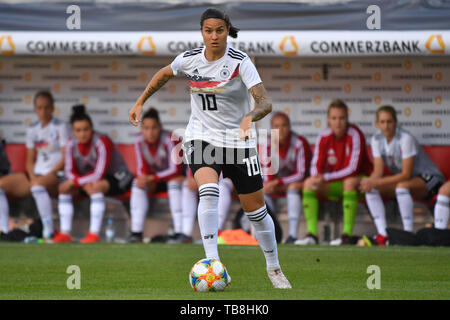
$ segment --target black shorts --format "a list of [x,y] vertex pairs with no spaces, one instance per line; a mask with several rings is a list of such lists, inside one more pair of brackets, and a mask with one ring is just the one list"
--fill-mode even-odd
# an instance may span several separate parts
[[12,174],[12,172],[8,171],[0,171],[0,178],[4,176],[6,176]]
[[130,189],[134,177],[133,176],[129,171],[121,171],[111,175],[113,174],[107,174],[104,179],[106,179],[108,182],[110,186],[109,191],[105,194],[108,196],[114,196],[122,194],[126,192]]
[[219,176],[222,171],[224,178],[230,178],[234,185],[238,194],[247,194],[255,192],[261,189],[263,185],[260,162],[256,148],[231,148],[217,147],[212,145],[207,142],[200,140],[194,140],[187,142],[184,146],[185,153],[185,158],[193,174],[199,169],[203,167],[209,167],[215,170]]
[[[113,174],[106,174],[103,179],[107,180],[109,184],[109,189],[105,196],[114,196],[122,194],[126,192],[131,188],[134,177],[130,172],[126,170],[122,170]],[[80,187],[80,196],[88,196],[88,194]],[[61,183],[69,179],[64,175],[62,177],[58,176]]]
[[444,180],[438,176],[426,174],[421,174],[419,177],[423,179],[425,181],[428,192],[427,198],[426,199],[428,200],[434,197],[438,192],[441,186],[444,184],[445,180]]
[[155,194],[163,192],[167,192],[168,190],[168,188],[167,181],[161,181],[157,183],[156,182],[155,190],[154,188],[153,194]]

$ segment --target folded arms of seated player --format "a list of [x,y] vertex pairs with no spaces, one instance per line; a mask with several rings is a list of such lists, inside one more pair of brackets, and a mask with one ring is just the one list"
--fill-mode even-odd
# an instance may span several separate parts
[[370,177],[364,178],[361,180],[360,187],[361,192],[368,192],[374,188],[378,188],[384,185],[396,184],[402,181],[409,180],[411,176],[413,170],[414,162],[414,157],[410,157],[402,160],[402,172],[394,175],[383,176],[384,170],[384,162],[382,158],[374,158],[374,170]]
[[105,175],[110,162],[113,149],[113,145],[111,140],[106,137],[102,137],[97,140],[95,147],[97,154],[97,158],[95,167],[93,171],[87,174],[82,175],[79,173],[72,155],[73,148],[79,146],[74,146],[74,143],[72,139],[70,139],[67,145],[66,150],[65,173],[67,178],[73,181],[75,186],[78,187],[82,186],[86,184],[98,181],[104,178]]
[[346,179],[345,178],[359,174],[360,169],[363,161],[364,149],[365,148],[364,137],[356,130],[352,128],[349,128],[348,133],[350,135],[352,143],[349,160],[346,166],[338,170],[330,172],[323,172],[327,159],[327,149],[324,145],[324,140],[319,136],[319,140],[316,148],[314,154],[311,167],[311,176],[317,176],[325,182],[329,182]]
[[[155,173],[151,166],[147,162],[144,157],[142,153],[140,144],[144,142],[140,140],[136,140],[134,145],[137,158],[137,176],[140,181],[139,185],[143,185],[151,181],[155,182],[166,181],[170,180],[175,177],[181,175],[182,171],[182,165],[176,163],[168,156],[168,168]],[[176,148],[171,138],[164,141],[165,146],[164,146],[169,155],[172,155],[171,150],[174,150]]]
[[[306,141],[298,139],[295,146],[295,157],[296,161],[295,166],[295,171],[291,174],[287,176],[283,177],[278,177],[274,174],[269,174],[269,168],[272,164],[269,160],[265,159],[264,163],[262,166],[264,183],[265,185],[265,191],[273,192],[276,186],[286,186],[292,183],[303,181],[305,178],[307,173],[310,156],[309,146]],[[268,149],[267,154],[270,153]]]

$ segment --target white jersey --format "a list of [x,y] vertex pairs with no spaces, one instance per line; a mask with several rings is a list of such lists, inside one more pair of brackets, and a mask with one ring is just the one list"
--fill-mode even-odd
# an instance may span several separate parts
[[227,46],[224,56],[218,60],[210,62],[205,59],[205,46],[181,53],[174,60],[171,65],[174,75],[183,74],[190,80],[191,106],[191,115],[183,139],[183,143],[195,139],[203,140],[215,146],[234,148],[245,148],[256,147],[256,133],[254,123],[252,123],[252,138],[244,141],[238,137],[241,120],[250,110],[250,95],[248,90],[255,85],[262,82],[256,69],[250,59],[244,52]]
[[63,158],[61,148],[66,146],[68,135],[67,125],[62,121],[56,118],[52,118],[51,122],[43,128],[40,121],[36,121],[27,128],[26,139],[26,145],[27,149],[33,149],[37,151],[36,161],[34,165],[34,175],[47,175]]
[[394,175],[402,172],[402,160],[407,158],[414,157],[414,161],[412,173],[412,177],[423,175],[430,175],[439,177],[445,180],[442,174],[413,136],[407,131],[397,126],[394,138],[388,143],[385,137],[379,129],[372,137],[371,142],[372,153],[374,158],[382,158],[384,163]]

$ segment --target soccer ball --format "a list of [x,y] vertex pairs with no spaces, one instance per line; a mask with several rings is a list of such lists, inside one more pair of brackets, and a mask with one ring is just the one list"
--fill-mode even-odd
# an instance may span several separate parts
[[227,271],[225,267],[219,260],[210,258],[205,258],[195,263],[191,270],[189,274],[189,280],[190,284],[194,291],[198,291],[202,292],[209,291],[223,291],[229,283],[229,277]]

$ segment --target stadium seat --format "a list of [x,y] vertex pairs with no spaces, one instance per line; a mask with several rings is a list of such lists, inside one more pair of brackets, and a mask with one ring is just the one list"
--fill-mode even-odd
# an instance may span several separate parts
[[[6,152],[9,160],[11,164],[11,170],[14,172],[26,172],[26,146],[23,144],[6,144]],[[134,145],[119,144],[117,147],[118,151],[121,153],[129,168],[134,176],[136,172],[136,159],[134,149]],[[130,190],[124,194],[115,197],[116,199],[124,201],[129,201],[130,195]],[[161,192],[150,196],[153,198],[168,198],[168,192]]]
[[450,158],[450,146],[423,146],[424,150],[437,166],[441,171],[448,181],[450,178],[450,166],[448,162]]
[[26,172],[26,146],[23,144],[6,144],[6,151],[11,167],[12,172]]
[[[447,179],[450,179],[450,167],[447,162],[450,157],[450,146],[423,146],[424,150],[438,167]],[[6,144],[6,151],[11,164],[11,168],[13,172],[25,172],[26,152],[26,148],[24,144]],[[118,144],[117,147],[119,151],[123,156],[131,172],[134,174],[136,173],[136,159],[133,145]],[[167,191],[162,193],[154,196],[160,198],[167,197]],[[372,156],[370,150],[370,146],[368,146],[369,155],[372,161]],[[311,146],[312,153],[314,150],[314,146]]]

